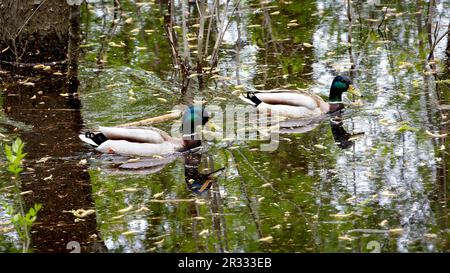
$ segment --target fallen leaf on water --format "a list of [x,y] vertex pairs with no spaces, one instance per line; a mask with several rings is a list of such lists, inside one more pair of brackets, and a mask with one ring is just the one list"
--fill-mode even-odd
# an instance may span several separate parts
[[112,220],[116,220],[120,219],[124,217],[124,215],[119,215],[117,216],[111,217]]
[[397,195],[389,191],[384,191],[380,193],[380,195],[388,197],[393,197]]
[[115,42],[112,41],[108,43],[109,46],[114,47],[124,47],[124,45],[115,43]]
[[387,119],[380,119],[379,122],[379,124],[386,126],[387,125],[394,123],[394,121]]
[[38,163],[44,163],[51,158],[49,156],[45,156],[47,157],[44,157],[40,159],[37,161],[35,162]]
[[259,239],[258,241],[262,242],[271,243],[273,241],[273,237],[269,235],[269,236],[264,237]]
[[132,192],[134,192],[138,190],[135,188],[124,188],[123,191]]
[[52,174],[49,176],[42,179],[45,181],[53,179],[53,175]]
[[202,205],[206,204],[206,202],[205,201],[200,199],[196,199],[195,202],[195,204]]
[[0,228],[0,233],[6,233],[14,229],[13,227],[2,227],[4,228]]
[[350,213],[346,214],[330,214],[331,217],[342,218],[344,218],[349,217],[353,215],[353,213]]
[[326,149],[328,148],[324,146],[319,144],[317,144],[315,145],[313,146],[320,149]]
[[116,211],[119,213],[125,213],[131,211],[133,208],[133,206],[132,205],[128,206],[129,207]]
[[137,213],[142,212],[143,212],[151,210],[144,206],[134,211]]
[[350,236],[346,235],[343,236],[339,236],[338,239],[341,240],[348,241],[352,241],[355,239]]
[[23,82],[19,82],[19,84],[27,86],[35,86],[35,83],[25,81]]
[[415,131],[418,131],[418,129],[410,126],[407,124],[405,124],[401,126],[396,129],[397,132]]
[[357,133],[353,135],[348,139],[350,141],[358,139],[362,137],[363,135],[364,137],[364,133]]
[[414,67],[415,66],[411,63],[407,62],[400,62],[398,68],[401,69]]
[[34,64],[33,69],[42,69],[46,66],[42,64],[37,64],[39,65],[35,65]]
[[86,165],[87,164],[87,160],[85,159],[83,159],[79,161],[78,164],[79,165]]
[[72,213],[75,217],[79,218],[83,218],[92,214],[95,213],[95,210],[91,209],[86,210],[84,209],[76,209],[78,210],[62,211],[65,212]]
[[395,229],[391,229],[388,231],[392,234],[399,234],[403,233],[404,229],[403,231],[403,228],[397,228]]
[[133,235],[138,233],[140,232],[136,231],[130,230],[131,231],[127,231],[120,234],[125,236],[129,235]]
[[209,230],[207,229],[203,230],[198,234],[201,236],[203,236],[209,234]]
[[443,138],[447,136],[448,135],[447,133],[441,134],[436,134],[431,132],[427,130],[425,132],[428,136],[438,138]]
[[159,192],[161,193],[157,193],[153,195],[153,198],[158,198],[163,196],[164,192]]

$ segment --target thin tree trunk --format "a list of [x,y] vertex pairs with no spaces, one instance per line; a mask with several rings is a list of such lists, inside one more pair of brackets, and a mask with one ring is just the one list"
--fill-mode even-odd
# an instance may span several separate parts
[[[448,35],[447,38],[446,54],[449,60],[450,60],[450,31],[449,31],[447,35]],[[449,22],[448,29],[450,30],[450,24]]]
[[68,62],[67,79],[68,87],[70,92],[76,91],[79,84],[78,75],[78,62],[80,47],[80,43],[81,39],[80,34],[80,5],[74,5],[70,7],[70,23],[69,34],[68,55],[67,53],[68,58]]
[[[428,36],[428,40],[430,47],[431,48],[433,44],[433,20],[434,12],[435,0],[430,0],[428,4],[428,13],[426,23],[427,32]],[[434,60],[434,53],[432,49],[428,58],[429,61]],[[435,68],[433,67],[432,67],[433,69]]]
[[188,31],[187,27],[186,16],[188,11],[187,7],[187,0],[181,0],[182,4],[182,26],[183,46],[183,58],[185,63],[188,63],[189,61],[190,53],[187,35]]

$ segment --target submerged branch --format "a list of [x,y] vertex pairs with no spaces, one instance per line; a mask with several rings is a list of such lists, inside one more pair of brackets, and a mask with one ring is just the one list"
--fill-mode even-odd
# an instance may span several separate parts
[[182,112],[181,111],[177,111],[175,112],[155,117],[145,119],[137,121],[127,123],[119,125],[117,125],[117,127],[121,127],[138,126],[142,126],[155,124],[164,122],[181,117]]

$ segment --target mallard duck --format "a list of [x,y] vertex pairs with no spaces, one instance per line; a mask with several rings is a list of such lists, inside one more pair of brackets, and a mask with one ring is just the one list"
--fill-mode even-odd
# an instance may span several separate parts
[[263,91],[249,92],[240,98],[249,103],[254,105],[260,110],[268,110],[271,114],[276,113],[280,116],[288,118],[303,119],[314,119],[324,114],[330,114],[344,109],[344,105],[342,102],[342,93],[349,91],[349,92],[353,92],[352,82],[348,76],[336,76],[333,80],[330,90],[328,103],[326,102],[319,96],[309,92],[297,90],[287,90],[279,89]]
[[199,106],[191,106],[183,113],[182,124],[183,137],[179,138],[175,138],[163,131],[156,128],[149,127],[143,128],[137,128],[99,127],[99,132],[94,133],[88,132],[79,136],[83,141],[96,147],[97,151],[104,153],[126,155],[143,156],[166,155],[178,152],[182,152],[201,146],[201,141],[196,131],[198,125],[205,125],[208,121],[210,117],[208,113]]

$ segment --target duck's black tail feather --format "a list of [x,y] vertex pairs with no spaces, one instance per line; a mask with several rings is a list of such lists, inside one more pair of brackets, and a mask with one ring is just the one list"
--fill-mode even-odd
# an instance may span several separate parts
[[85,135],[85,137],[90,139],[98,145],[99,145],[108,140],[108,139],[103,133],[99,133],[95,134],[91,132],[86,132]]
[[254,92],[249,92],[246,94],[246,98],[253,102],[255,105],[256,106],[257,106],[263,102],[256,96]]

